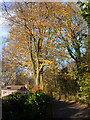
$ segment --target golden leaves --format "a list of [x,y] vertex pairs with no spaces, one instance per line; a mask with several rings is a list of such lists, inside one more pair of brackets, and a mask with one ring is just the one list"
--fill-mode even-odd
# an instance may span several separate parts
[[[70,13],[68,4],[66,7],[64,3],[28,3],[28,5],[27,6],[20,3],[20,7],[19,4],[16,12],[16,15],[13,16],[13,19],[17,21],[15,25],[15,27],[14,25],[12,30],[11,28],[10,35],[10,39],[12,39],[12,44],[11,44],[11,40],[9,46],[7,48],[13,52],[15,52],[16,55],[18,55],[18,60],[16,61],[14,59],[14,63],[20,60],[22,61],[22,66],[24,69],[24,66],[32,65],[35,67],[35,71],[37,66],[37,61],[36,57],[41,61],[40,66],[40,68],[45,65],[49,66],[52,65],[52,66],[54,65],[52,61],[54,60],[54,56],[55,57],[58,59],[60,59],[59,55],[60,56],[62,56],[65,58],[66,56],[64,52],[66,50],[61,48],[63,47],[60,47],[65,43],[59,43],[59,40],[68,40],[65,38],[63,38],[64,31],[66,36],[66,37],[70,37],[71,32],[69,35],[70,30],[69,26],[74,27],[74,24],[71,24],[71,22],[69,18],[69,13]],[[25,62],[25,60],[23,58],[27,59],[26,55],[27,56],[29,56],[29,60],[32,60],[32,62]],[[17,57],[10,54],[9,54],[9,57]],[[68,32],[66,32],[65,33],[64,28],[67,29]],[[42,44],[40,43],[39,42],[40,39],[42,42]],[[10,45],[12,45],[13,43],[13,46],[11,47]],[[40,58],[42,55],[42,59]],[[56,18],[59,17],[59,19]],[[48,59],[48,60],[46,59],[47,57]],[[62,49],[62,51],[60,50]],[[19,58],[20,56],[21,58]],[[13,48],[13,51],[12,49]]]

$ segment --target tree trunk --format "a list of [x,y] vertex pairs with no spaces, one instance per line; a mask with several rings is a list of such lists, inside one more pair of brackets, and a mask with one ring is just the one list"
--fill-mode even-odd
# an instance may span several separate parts
[[40,73],[40,88],[43,89],[44,89],[43,84],[43,68]]
[[39,86],[40,82],[40,77],[39,70],[37,70],[35,82],[36,87],[37,86]]
[[39,86],[40,82],[40,75],[39,66],[39,62],[37,54],[36,55],[37,59],[36,57],[37,61],[36,66],[37,67],[36,70],[36,77],[35,82],[36,86]]

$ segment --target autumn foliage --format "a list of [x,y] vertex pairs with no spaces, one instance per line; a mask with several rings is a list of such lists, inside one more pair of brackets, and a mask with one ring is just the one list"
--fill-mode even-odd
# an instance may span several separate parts
[[[29,82],[31,84],[32,88],[32,92],[37,91],[40,87],[40,90],[45,90],[47,91],[60,93],[62,91],[63,94],[70,94],[73,92],[74,95],[78,95],[80,97],[79,92],[81,88],[82,90],[81,92],[84,96],[86,96],[84,92],[82,92],[83,91],[88,91],[88,90],[84,88],[87,86],[88,76],[86,73],[86,69],[88,69],[88,66],[85,70],[85,66],[89,63],[87,63],[88,60],[86,59],[88,46],[87,45],[87,24],[86,22],[81,15],[80,10],[77,4],[73,2],[69,2],[65,3],[61,2],[26,2],[19,2],[8,5],[4,5],[4,12],[5,17],[9,22],[9,26],[10,28],[9,33],[10,33],[8,37],[5,41],[5,45],[3,48],[3,70],[4,81],[7,84],[15,84],[16,76],[21,73],[23,73],[24,77],[31,77],[33,85]],[[69,65],[70,61],[72,65],[72,60],[76,63],[74,68],[70,71],[63,73],[61,73],[62,69]],[[74,86],[75,84],[75,91],[73,91]],[[87,79],[84,77],[87,76]],[[67,87],[67,86],[67,85],[71,87]],[[57,74],[60,73],[60,75]]]

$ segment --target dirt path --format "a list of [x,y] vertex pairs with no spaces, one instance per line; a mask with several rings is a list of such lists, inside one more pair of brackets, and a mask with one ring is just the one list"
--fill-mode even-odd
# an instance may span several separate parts
[[68,103],[70,102],[59,101],[53,100],[52,103],[52,115],[51,116],[53,120],[57,120],[58,118],[58,120],[62,119],[66,120],[68,119],[71,120],[69,119],[80,120],[89,120],[90,118],[89,114],[90,110],[87,105],[75,103],[76,102]]

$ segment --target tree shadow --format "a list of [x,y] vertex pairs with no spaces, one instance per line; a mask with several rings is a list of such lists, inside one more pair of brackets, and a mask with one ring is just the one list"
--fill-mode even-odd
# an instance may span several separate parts
[[0,97],[0,120],[2,119],[2,99]]
[[65,120],[69,119],[70,120],[89,120],[90,118],[89,114],[89,110],[86,108],[81,108],[77,105],[75,103],[77,102],[70,103],[62,101],[52,100],[51,105],[52,106],[51,109],[52,115],[51,113],[50,119],[55,120],[61,120],[59,119]]

